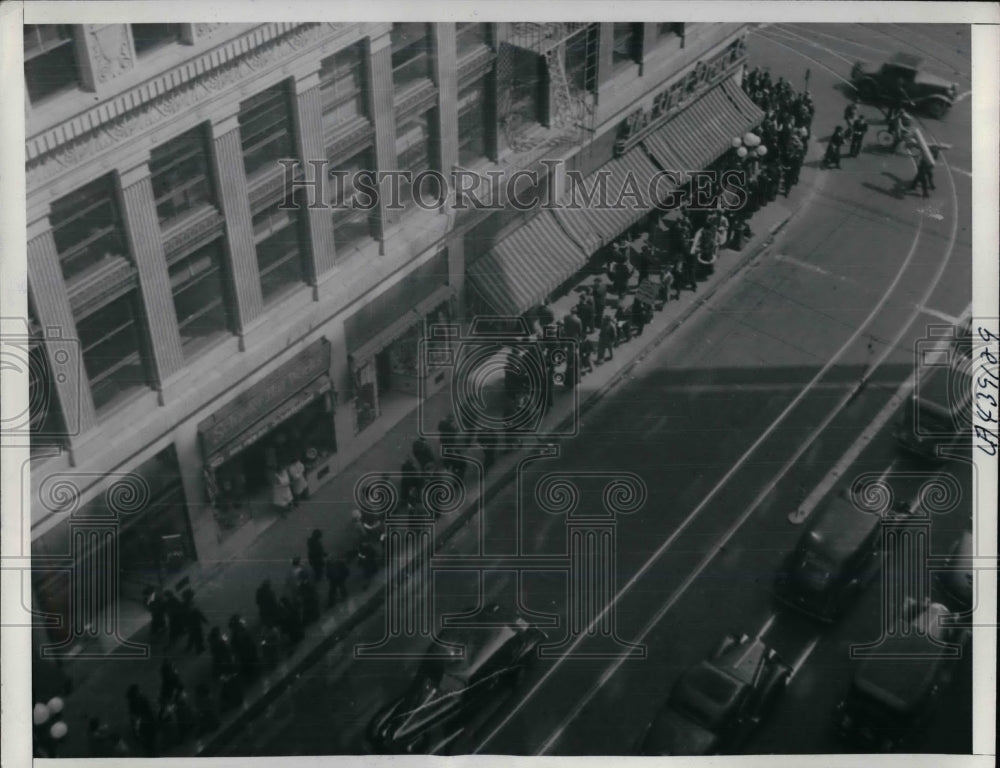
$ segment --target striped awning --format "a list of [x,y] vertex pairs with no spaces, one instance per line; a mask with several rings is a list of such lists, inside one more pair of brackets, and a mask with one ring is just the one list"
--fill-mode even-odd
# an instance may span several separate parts
[[691,171],[704,169],[731,147],[731,140],[758,126],[763,119],[764,113],[733,80],[726,80],[695,101],[663,126],[641,140],[647,150],[665,171]]
[[[645,153],[636,149],[606,163],[596,171],[584,178],[584,189],[578,189],[575,195],[576,204],[585,205],[587,192],[594,195],[589,206],[580,208],[565,207],[554,212],[570,233],[588,253],[611,241],[650,211],[654,201],[650,197],[649,183],[659,170]],[[603,173],[606,194],[602,195],[595,189]],[[567,207],[573,199],[568,185],[566,194],[560,203]],[[620,208],[615,205],[619,198],[623,200]],[[659,192],[668,188],[661,182]],[[638,200],[631,193],[637,193]],[[628,193],[622,198],[623,191]]]
[[494,245],[493,249],[467,268],[467,274],[481,298],[495,312],[518,316],[530,308],[542,303],[548,294],[570,277],[586,263],[587,254],[570,239],[550,211],[543,210],[526,223]]

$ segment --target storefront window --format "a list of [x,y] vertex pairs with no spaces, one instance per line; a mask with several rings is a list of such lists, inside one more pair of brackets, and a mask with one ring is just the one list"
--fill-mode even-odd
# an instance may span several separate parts
[[430,25],[426,23],[394,23],[391,34],[393,78],[395,92],[398,94],[420,81],[431,77],[431,40]]
[[70,25],[24,25],[23,31],[24,49],[24,73],[29,100],[34,104],[61,92],[74,89],[79,86],[79,76],[77,67],[72,29]]
[[363,41],[348,47],[322,62],[320,73],[320,84],[324,130],[329,130],[357,118],[369,118],[365,80],[365,69],[366,57]]
[[99,410],[104,409],[126,396],[148,387],[149,380],[142,357],[141,346],[142,331],[139,325],[137,307],[138,295],[132,291],[77,321],[77,330],[82,349],[83,360],[90,382],[94,403]]
[[239,117],[242,147],[246,174],[248,178],[260,171],[279,169],[278,159],[293,157],[293,146],[287,89],[284,83],[279,83],[241,103]]
[[110,174],[98,179],[52,203],[50,220],[53,228],[53,236],[65,279],[68,284],[108,260],[117,257],[127,257],[128,251],[125,241],[122,223]]
[[210,180],[210,160],[206,147],[204,129],[199,126],[153,149],[149,164],[154,197],[161,227],[204,204],[213,204],[212,188]]
[[514,132],[529,124],[542,122],[542,110],[547,101],[546,92],[548,80],[545,62],[543,58],[525,51],[519,51],[512,58],[509,79],[501,83],[501,96],[497,111],[508,132]]
[[459,91],[458,110],[459,163],[464,166],[470,165],[487,154],[486,142],[488,119],[486,92],[486,78],[484,77],[466,86]]
[[169,266],[170,281],[182,344],[186,356],[204,347],[207,342],[222,335],[231,328],[228,317],[225,296],[225,283],[221,250],[221,241],[216,241],[176,261]]
[[613,33],[614,37],[612,62],[616,68],[641,60],[642,23],[614,23]]
[[294,210],[281,210],[280,202],[253,217],[253,225],[261,287],[265,305],[277,299],[291,286],[306,282],[301,242],[299,213]]
[[[371,148],[368,147],[351,158],[336,165],[332,170],[345,173],[347,176],[335,176],[330,183],[335,246],[338,253],[350,247],[361,246],[373,238],[372,216],[375,209],[371,211],[353,207],[352,203],[360,194],[356,187],[357,175],[363,171],[375,171]],[[363,202],[368,203],[366,191]]]

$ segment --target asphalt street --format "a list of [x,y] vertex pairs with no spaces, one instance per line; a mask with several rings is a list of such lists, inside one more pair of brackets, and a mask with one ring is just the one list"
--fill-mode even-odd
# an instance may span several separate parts
[[[543,512],[532,496],[538,481],[549,472],[631,472],[643,480],[648,496],[642,510],[616,519],[615,632],[621,641],[645,647],[640,657],[538,659],[514,692],[468,729],[457,751],[493,754],[628,754],[682,670],[704,658],[728,632],[760,636],[796,669],[779,706],[743,751],[750,753],[825,753],[846,751],[833,731],[833,714],[857,667],[849,646],[879,638],[883,594],[875,584],[837,624],[823,627],[776,604],[772,592],[774,571],[801,534],[803,519],[789,519],[836,468],[834,492],[862,473],[884,473],[897,498],[912,500],[923,482],[945,472],[956,480],[962,495],[947,511],[932,515],[932,553],[944,553],[968,524],[974,488],[970,466],[958,460],[935,469],[901,456],[890,433],[897,413],[891,397],[914,371],[914,349],[934,325],[954,323],[969,307],[971,292],[970,102],[965,97],[941,120],[921,120],[926,137],[952,145],[935,171],[936,189],[928,201],[905,189],[916,172],[911,158],[879,148],[874,137],[885,121],[873,106],[862,107],[872,126],[862,156],[842,160],[842,170],[818,171],[811,189],[796,190],[802,208],[769,249],[648,356],[584,419],[579,436],[559,444],[559,455],[527,463],[520,485],[503,490],[483,516],[447,543],[446,553],[473,552],[482,533],[485,555],[563,553],[566,546],[565,517]],[[817,107],[808,165],[817,166],[822,148],[848,102],[846,78],[857,57],[879,61],[901,50],[924,56],[926,68],[957,81],[960,94],[969,90],[969,26],[776,25],[753,31],[748,42],[750,66],[766,67],[801,89],[806,76]],[[375,615],[299,680],[226,751],[232,755],[333,754],[362,752],[364,727],[376,710],[408,686],[416,661],[353,659],[353,643],[376,642],[384,632],[382,615]],[[909,751],[967,753],[971,744],[971,663],[966,652],[936,714]],[[518,581],[515,573],[454,571],[435,578],[434,616],[474,609],[480,597],[514,601]],[[568,625],[565,574],[524,573],[519,586],[524,609],[560,622],[546,631],[558,641]],[[859,447],[858,437],[870,427],[871,439]],[[580,504],[599,506],[600,501],[585,494]]]

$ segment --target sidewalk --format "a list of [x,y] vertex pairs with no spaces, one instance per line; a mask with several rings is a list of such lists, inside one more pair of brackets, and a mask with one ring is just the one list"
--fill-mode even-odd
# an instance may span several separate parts
[[[197,603],[209,621],[208,628],[217,625],[225,631],[229,616],[239,612],[255,635],[259,623],[254,591],[266,577],[279,592],[289,572],[291,556],[299,555],[306,564],[306,540],[312,529],[320,528],[328,555],[343,555],[355,544],[350,514],[356,480],[370,472],[396,471],[408,455],[418,430],[416,409],[387,431],[380,442],[314,493],[312,499],[283,519],[271,515],[242,555],[226,563],[204,565],[202,581],[191,580]],[[150,658],[143,660],[80,660],[66,663],[65,669],[75,682],[74,692],[66,698],[65,719],[70,728],[59,753],[59,757],[87,756],[87,721],[94,715],[121,734],[129,731],[125,689],[135,682],[156,707],[160,686],[159,667],[166,655],[173,660],[191,698],[196,684],[211,681],[209,652],[197,657],[183,651],[184,639],[168,652],[161,641],[149,641],[148,620],[129,635],[133,642],[150,643]],[[686,291],[655,314],[642,336],[620,344],[613,358],[583,377],[579,386],[580,410],[588,410],[643,356],[692,315],[695,310],[766,247],[808,195],[815,171],[804,167],[801,182],[787,199],[780,197],[757,212],[751,221],[754,235],[741,252],[722,250],[712,275],[700,283],[697,292]],[[272,670],[247,687],[243,707],[222,717],[222,726],[205,741],[190,741],[170,749],[160,749],[163,755],[206,755],[235,735],[275,698],[297,671],[310,665],[365,618],[379,609],[384,598],[385,572],[381,571],[363,593],[360,574],[352,567],[347,601],[323,612],[319,621],[306,628],[305,639]],[[516,450],[499,456],[486,477],[485,492],[487,499],[513,478],[518,457]],[[464,512],[438,520],[436,536],[439,543],[461,528],[477,508],[478,495],[472,488]],[[570,416],[572,398],[566,391],[559,391],[545,421],[557,424]],[[447,389],[430,398],[424,408],[435,424],[452,409]],[[550,306],[560,318],[577,299],[575,290]],[[326,604],[326,583],[319,585],[321,606]],[[141,754],[130,740],[134,756]]]

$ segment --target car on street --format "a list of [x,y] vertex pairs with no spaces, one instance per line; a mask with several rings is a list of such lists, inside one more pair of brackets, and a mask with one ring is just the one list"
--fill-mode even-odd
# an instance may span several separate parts
[[934,712],[941,693],[951,681],[956,660],[955,643],[964,643],[963,631],[950,628],[940,620],[951,614],[945,605],[928,601],[909,622],[909,631],[887,634],[878,648],[878,655],[871,655],[861,662],[851,682],[849,691],[836,709],[836,727],[839,738],[853,748],[865,752],[890,752],[904,750]]
[[957,98],[957,84],[925,71],[919,58],[906,54],[898,54],[878,67],[869,62],[858,61],[853,66],[849,77],[861,100],[871,103],[905,101],[935,118],[943,118]]
[[944,569],[935,572],[936,580],[941,592],[944,603],[956,613],[969,612],[973,606],[973,596],[974,574],[972,565],[973,549],[972,531],[965,530],[949,550]]
[[[366,734],[367,749],[376,754],[445,754],[474,719],[498,704],[515,689],[521,675],[535,656],[538,645],[548,637],[519,616],[511,616],[509,622],[486,628],[447,627],[437,636],[442,644],[451,647],[443,656],[438,645],[432,645],[420,666],[416,677],[403,695],[380,709],[369,723]],[[491,612],[500,616],[499,606],[492,606]]]
[[666,703],[646,729],[640,743],[639,752],[643,755],[702,755],[730,753],[738,749],[761,723],[777,700],[791,676],[791,669],[776,652],[761,640],[733,634],[726,637],[710,657],[682,674],[674,686]]
[[850,605],[879,572],[882,552],[881,516],[861,509],[851,500],[849,492],[842,491],[829,497],[812,515],[796,546],[784,560],[775,578],[775,595],[782,602],[807,615],[830,624]]

